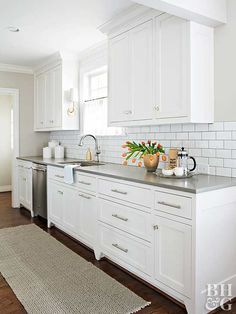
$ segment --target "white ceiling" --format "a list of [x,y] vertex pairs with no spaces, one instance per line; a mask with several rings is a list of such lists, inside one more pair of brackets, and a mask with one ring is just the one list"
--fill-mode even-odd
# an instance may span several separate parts
[[[82,51],[91,46],[105,39],[105,36],[96,29],[118,12],[132,5],[132,1],[128,0],[0,0],[0,63],[14,64],[15,65],[33,67],[50,55],[60,50],[75,52]],[[20,29],[20,33],[12,33],[6,28],[10,26],[15,26]]]

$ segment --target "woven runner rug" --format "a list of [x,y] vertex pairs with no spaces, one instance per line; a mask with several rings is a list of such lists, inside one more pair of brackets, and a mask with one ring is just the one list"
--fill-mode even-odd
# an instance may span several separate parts
[[26,310],[30,314],[68,314],[72,313],[91,314],[117,314],[134,313],[151,304],[137,295],[66,247],[47,233],[35,225],[31,224],[29,225],[10,228],[0,229],[0,271]]

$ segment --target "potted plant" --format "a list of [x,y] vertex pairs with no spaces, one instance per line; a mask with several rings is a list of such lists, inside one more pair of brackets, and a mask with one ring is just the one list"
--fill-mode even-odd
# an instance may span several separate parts
[[[136,163],[136,161],[142,159],[146,168],[148,172],[155,172],[157,168],[158,167],[160,154],[164,154],[164,150],[163,146],[155,141],[151,142],[153,141],[148,140],[147,142],[141,141],[143,142],[137,143],[134,141],[128,141],[121,147],[129,150],[121,155],[126,159],[123,163],[125,165],[129,164],[127,163],[130,158],[132,163]],[[139,161],[137,165],[140,167],[142,166],[142,161]],[[163,156],[162,159],[165,160],[165,156]]]

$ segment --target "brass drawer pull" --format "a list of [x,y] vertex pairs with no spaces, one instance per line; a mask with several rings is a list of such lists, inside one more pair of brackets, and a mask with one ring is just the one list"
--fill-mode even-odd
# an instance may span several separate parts
[[125,249],[121,247],[117,244],[113,244],[111,245],[118,249],[126,253],[128,253],[128,249]]
[[79,194],[79,196],[84,198],[86,199],[90,199],[92,198],[83,194]]
[[126,195],[127,195],[127,192],[118,190],[116,189],[111,189],[111,191],[119,194]]
[[120,216],[116,214],[112,214],[112,216],[123,221],[127,222],[128,220],[128,218],[125,218]]
[[62,175],[55,175],[55,177],[62,178],[63,180],[64,176]]
[[91,183],[83,181],[77,181],[81,184],[87,185],[91,185]]
[[179,205],[171,204],[166,202],[160,201],[159,200],[158,204],[166,206],[175,208],[180,209],[181,209],[181,206]]

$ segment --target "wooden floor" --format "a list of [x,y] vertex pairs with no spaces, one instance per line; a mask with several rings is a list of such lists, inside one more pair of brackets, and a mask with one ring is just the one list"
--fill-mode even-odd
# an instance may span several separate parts
[[[140,296],[146,300],[151,301],[152,304],[148,307],[138,312],[140,314],[182,314],[187,312],[184,309],[156,291],[150,288],[106,260],[96,261],[93,253],[55,228],[47,230],[46,224],[42,220],[36,219],[33,221],[30,217],[29,212],[23,209],[12,209],[10,205],[10,193],[0,193],[0,228],[4,228],[32,223],[33,222],[43,229],[49,232],[54,237],[75,252],[108,274]],[[0,314],[21,314],[26,312],[21,304],[17,299],[8,284],[0,274]],[[236,314],[236,305],[233,310],[227,313]],[[221,310],[220,314],[226,313]]]

